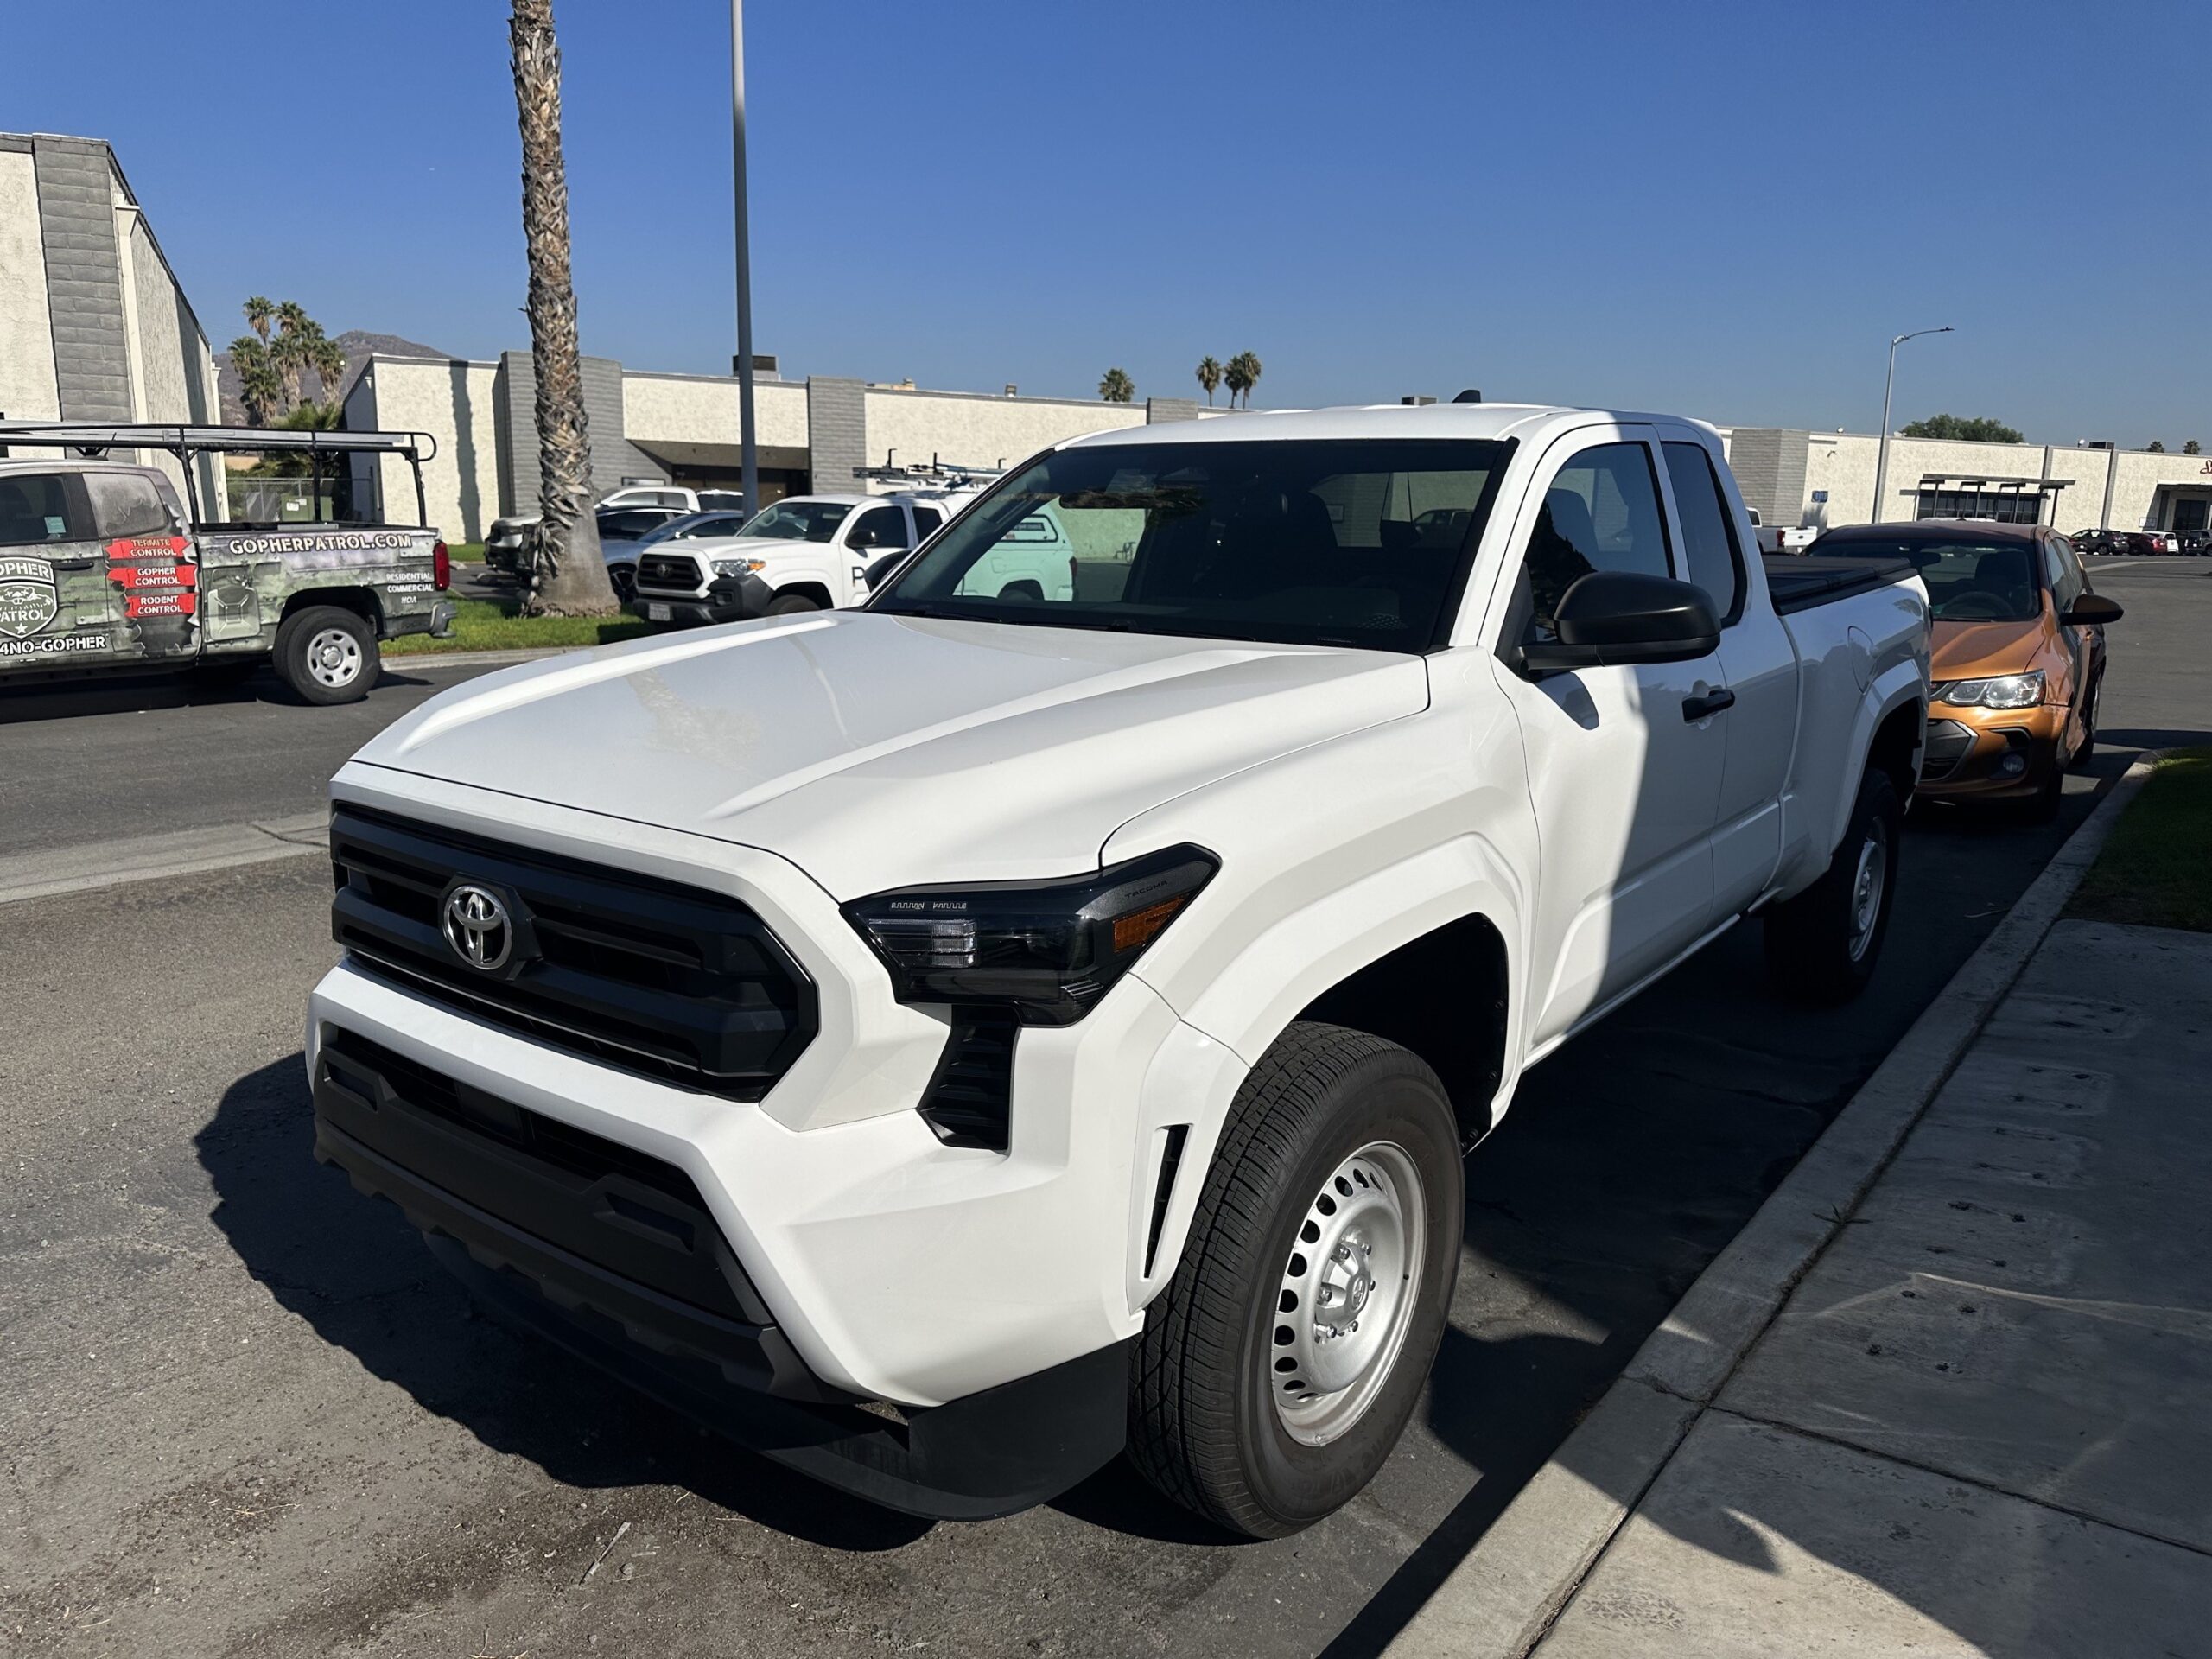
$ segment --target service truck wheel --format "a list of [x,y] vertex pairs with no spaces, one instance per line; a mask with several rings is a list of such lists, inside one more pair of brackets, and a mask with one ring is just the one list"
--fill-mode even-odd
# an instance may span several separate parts
[[376,635],[371,625],[356,613],[333,605],[306,607],[285,619],[277,631],[274,656],[275,666],[283,682],[308,703],[321,705],[343,704],[362,699],[379,675],[380,656]]
[[1895,785],[1886,772],[1871,767],[1863,779],[1848,825],[1827,872],[1807,890],[1767,911],[1764,922],[1768,975],[1785,991],[1808,1002],[1840,1003],[1858,995],[1874,972],[1888,924],[1897,874],[1903,815]]
[[779,595],[768,604],[764,613],[769,616],[777,616],[818,610],[823,608],[817,600],[804,594],[793,593]]
[[1204,1185],[1178,1269],[1149,1310],[1132,1376],[1128,1449],[1138,1468],[1168,1497],[1224,1527],[1257,1538],[1287,1535],[1328,1515],[1363,1490],[1389,1455],[1414,1408],[1441,1338],[1456,1270],[1464,1209],[1463,1173],[1454,1115],[1434,1071],[1411,1052],[1363,1032],[1300,1022],[1272,1046],[1240,1089]]

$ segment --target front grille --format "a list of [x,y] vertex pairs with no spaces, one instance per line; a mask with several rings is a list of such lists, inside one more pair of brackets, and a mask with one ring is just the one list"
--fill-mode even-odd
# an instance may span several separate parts
[[1975,741],[1974,733],[1960,722],[1946,720],[1930,721],[1926,726],[1922,778],[1924,782],[1938,782],[1957,769],[1972,748]]
[[[491,841],[349,806],[333,814],[334,937],[362,965],[460,1011],[608,1065],[738,1100],[759,1100],[788,1069],[817,1032],[817,999],[812,982],[750,908],[730,897]],[[440,922],[445,895],[461,881],[489,889],[512,912],[512,956],[494,972],[471,967],[447,941]]]
[[641,585],[690,591],[699,587],[703,580],[698,564],[690,557],[665,554],[646,554],[639,558],[636,577]]

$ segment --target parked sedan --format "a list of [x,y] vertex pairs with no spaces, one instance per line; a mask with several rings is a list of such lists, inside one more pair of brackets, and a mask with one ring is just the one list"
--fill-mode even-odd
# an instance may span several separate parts
[[2104,625],[2122,617],[2121,606],[2091,591],[2071,543],[2045,527],[1971,521],[1854,526],[1828,531],[1808,550],[1815,556],[1908,560],[1917,569],[1929,592],[1932,627],[1931,699],[1919,794],[1930,798],[2017,803],[2039,817],[2056,810],[2065,771],[2086,759],[2094,746],[2098,705],[2107,661]]
[[2069,538],[2078,555],[2084,556],[2120,556],[2126,552],[2124,532],[2091,527],[2074,531]]

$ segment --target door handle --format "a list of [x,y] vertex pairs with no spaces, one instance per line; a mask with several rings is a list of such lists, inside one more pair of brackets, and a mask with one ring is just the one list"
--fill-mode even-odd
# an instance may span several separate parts
[[1732,707],[1736,700],[1735,695],[1732,690],[1722,686],[1705,694],[1686,697],[1681,704],[1685,722],[1694,723]]
[[53,569],[58,570],[74,571],[92,569],[97,562],[94,558],[86,557],[82,559],[55,560],[50,561]]

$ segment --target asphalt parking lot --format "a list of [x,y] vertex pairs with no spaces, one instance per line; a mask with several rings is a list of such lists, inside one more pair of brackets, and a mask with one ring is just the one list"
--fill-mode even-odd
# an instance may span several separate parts
[[[845,1499],[710,1439],[547,1350],[475,1316],[399,1217],[312,1164],[299,1030],[303,991],[328,963],[327,872],[315,857],[31,901],[0,909],[0,977],[10,1019],[0,1057],[0,1149],[10,1177],[0,1223],[1,1416],[0,1639],[21,1653],[567,1655],[572,1653],[1348,1654],[1376,1651],[1471,1543],[1999,918],[2139,747],[2212,739],[2212,560],[2102,563],[2092,579],[2131,611],[2114,628],[2103,746],[2048,826],[1934,810],[1913,814],[1885,959],[1872,993],[1848,1009],[1805,1013],[1761,988],[1756,929],[1740,929],[1529,1076],[1506,1124],[1473,1155],[1459,1293],[1429,1398],[1387,1472],[1348,1510],[1296,1539],[1233,1544],[1192,1524],[1116,1466],[1046,1509],[981,1526],[929,1525]],[[410,665],[354,709],[293,709],[266,687],[207,700],[156,685],[10,696],[0,707],[0,854],[308,808],[334,765],[371,731],[464,671]]]

